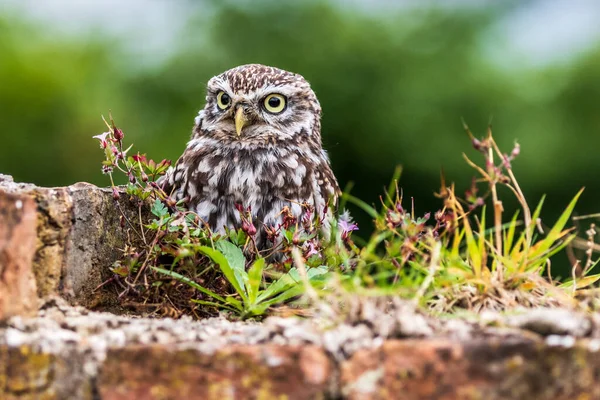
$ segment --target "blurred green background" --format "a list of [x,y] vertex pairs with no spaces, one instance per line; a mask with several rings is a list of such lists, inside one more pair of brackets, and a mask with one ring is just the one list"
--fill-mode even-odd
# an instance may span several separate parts
[[[210,77],[236,65],[253,62],[269,64],[303,74],[311,83],[323,106],[323,139],[342,187],[353,180],[353,194],[375,203],[398,163],[404,167],[401,183],[406,197],[414,197],[418,215],[439,208],[439,201],[431,194],[439,188],[440,170],[464,192],[474,172],[462,161],[462,151],[479,160],[461,126],[462,117],[479,137],[483,135],[492,116],[496,140],[508,153],[517,139],[523,150],[513,165],[527,198],[533,203],[548,194],[543,216],[551,222],[582,185],[588,187],[576,210],[580,214],[600,212],[597,150],[600,144],[600,5],[593,1],[367,1],[158,1],[0,0],[0,173],[12,174],[16,180],[46,185],[66,185],[80,180],[106,186],[109,180],[99,172],[102,153],[92,136],[105,131],[101,118],[110,111],[136,149],[156,159],[176,159],[183,150],[198,110],[203,106],[205,84]],[[515,205],[507,200],[507,209]]]

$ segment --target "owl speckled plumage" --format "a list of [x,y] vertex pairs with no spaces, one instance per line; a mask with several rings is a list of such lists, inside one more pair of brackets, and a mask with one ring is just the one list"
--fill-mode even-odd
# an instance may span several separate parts
[[[238,228],[241,223],[236,203],[250,208],[257,230],[257,242],[260,248],[265,245],[265,227],[275,227],[282,223],[282,210],[286,205],[297,219],[303,212],[303,204],[312,207],[315,214],[326,212],[330,215],[337,202],[339,188],[321,141],[321,107],[308,82],[300,75],[264,65],[252,64],[236,67],[210,79],[207,85],[206,105],[198,114],[191,139],[176,165],[168,173],[165,180],[166,190],[174,191],[176,199],[185,199],[188,209],[195,211],[214,231],[223,232],[225,227]],[[329,225],[326,221],[323,229],[328,236]]]

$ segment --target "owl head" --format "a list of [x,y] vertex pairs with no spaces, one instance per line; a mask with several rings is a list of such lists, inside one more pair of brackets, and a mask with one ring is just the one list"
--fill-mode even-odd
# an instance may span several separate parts
[[320,124],[321,108],[315,94],[306,80],[300,75],[276,68],[257,64],[249,64],[236,67],[210,79],[207,85],[206,105],[196,119],[195,135],[206,135],[229,142],[270,142],[274,143],[288,140],[317,142],[320,146]]

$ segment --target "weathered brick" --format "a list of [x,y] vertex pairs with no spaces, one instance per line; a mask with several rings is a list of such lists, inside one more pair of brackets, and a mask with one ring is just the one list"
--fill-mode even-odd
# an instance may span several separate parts
[[74,346],[63,350],[59,355],[38,349],[34,346],[25,344],[14,346],[0,343],[0,399],[5,400],[62,400],[66,399],[81,400],[91,400],[93,396],[93,388],[92,381],[86,373],[84,367],[88,355],[78,351]]
[[109,351],[106,359],[101,368],[98,380],[98,392],[103,400],[147,399],[220,399],[326,399],[333,374],[333,365],[322,349],[315,346],[296,346],[262,345],[251,346],[233,345],[209,354],[194,349],[176,350],[167,346],[137,346]]
[[349,360],[342,363],[340,387],[343,395],[350,399],[362,400],[371,399],[390,399],[469,400],[473,399],[500,400],[524,399],[551,400],[600,399],[600,354],[595,343],[592,347],[585,339],[567,346],[549,346],[541,339],[530,339],[523,337],[508,339],[491,337],[460,343],[445,339],[435,340],[393,340],[385,342],[380,348],[359,351]]
[[34,201],[26,196],[4,193],[0,190],[0,320],[15,315],[26,315],[34,313],[37,308],[36,282],[32,272],[32,262],[36,248],[36,209]]

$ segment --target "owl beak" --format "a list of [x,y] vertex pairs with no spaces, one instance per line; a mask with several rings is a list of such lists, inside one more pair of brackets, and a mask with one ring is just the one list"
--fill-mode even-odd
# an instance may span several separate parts
[[239,137],[244,126],[246,126],[249,120],[245,111],[243,107],[239,107],[236,111],[235,116],[235,125],[237,136]]

